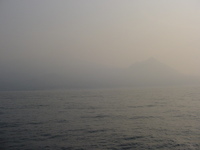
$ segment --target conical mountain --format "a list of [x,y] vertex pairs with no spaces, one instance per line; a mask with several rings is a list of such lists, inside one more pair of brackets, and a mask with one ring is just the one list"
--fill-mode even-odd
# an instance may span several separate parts
[[126,75],[127,80],[128,82],[128,79],[131,84],[144,85],[157,85],[174,84],[182,82],[184,80],[185,76],[177,71],[171,67],[161,62],[154,58],[150,58],[144,61],[135,63],[129,67],[127,72]]
[[171,67],[161,62],[154,58],[150,58],[145,61],[139,62],[134,64],[129,68],[130,72],[131,72],[136,75],[143,76],[156,76],[154,77],[159,76],[167,76],[165,77],[174,76],[179,76],[182,74],[180,73]]

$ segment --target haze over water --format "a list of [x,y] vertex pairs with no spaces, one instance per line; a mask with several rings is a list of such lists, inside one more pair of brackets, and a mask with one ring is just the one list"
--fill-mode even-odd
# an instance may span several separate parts
[[[13,1],[1,0],[0,5],[0,52],[1,90],[33,89],[83,87],[90,85],[95,86],[95,81],[103,76],[106,71],[113,70],[110,76],[117,74],[115,69],[124,69],[138,62],[144,61],[152,57],[165,64],[172,67],[177,71],[183,74],[193,76],[200,76],[199,65],[200,67],[200,46],[199,42],[200,32],[200,3],[196,0],[170,0],[166,1],[154,0],[148,1],[144,0],[136,1],[105,0],[97,1],[88,0],[82,1],[75,1],[71,0],[65,1],[46,0],[42,1],[38,0],[32,1]],[[94,73],[98,71],[98,76]]]
[[79,1],[69,0],[65,1],[57,0],[36,0],[32,1],[22,0],[0,0],[0,149],[10,150],[45,149],[50,150],[111,149],[166,150],[170,149],[177,150],[198,150],[200,138],[199,102],[200,84],[200,2],[196,0],[122,0],[102,0],[98,1],[90,0]]

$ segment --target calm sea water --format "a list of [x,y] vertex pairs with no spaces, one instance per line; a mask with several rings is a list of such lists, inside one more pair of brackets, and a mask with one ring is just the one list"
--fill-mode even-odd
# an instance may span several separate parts
[[140,150],[200,150],[200,87],[184,87],[180,88],[173,88],[151,88],[129,89],[74,90],[46,91],[0,92],[0,149],[5,150],[95,150],[125,150],[129,149]]

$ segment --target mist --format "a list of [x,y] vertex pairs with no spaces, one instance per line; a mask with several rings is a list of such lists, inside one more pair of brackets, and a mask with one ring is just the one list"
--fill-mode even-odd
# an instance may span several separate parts
[[90,0],[80,1],[76,1],[70,0],[66,1],[42,0],[28,1],[24,0],[18,1],[10,1],[2,0],[0,3],[0,90],[50,89],[53,88],[85,88],[108,87],[135,86],[168,85],[172,85],[176,84],[181,85],[199,83],[200,75],[200,45],[199,41],[200,35],[200,3],[196,0],[171,0],[163,1],[155,0],[147,1],[143,0],[137,1],[128,1],[110,0],[94,1]]

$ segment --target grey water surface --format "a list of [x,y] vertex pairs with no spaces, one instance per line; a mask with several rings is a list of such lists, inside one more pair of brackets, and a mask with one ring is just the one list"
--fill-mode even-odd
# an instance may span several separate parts
[[125,150],[129,149],[140,150],[196,150],[200,149],[200,87],[169,87],[167,88],[140,88],[108,89],[62,90],[40,91],[30,91],[0,92],[0,149],[5,150],[86,150]]

